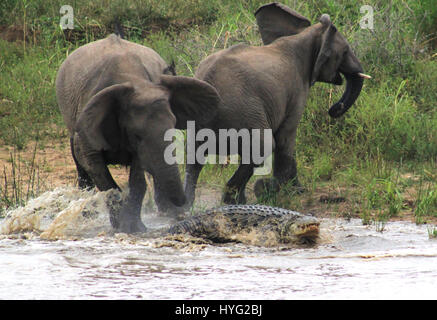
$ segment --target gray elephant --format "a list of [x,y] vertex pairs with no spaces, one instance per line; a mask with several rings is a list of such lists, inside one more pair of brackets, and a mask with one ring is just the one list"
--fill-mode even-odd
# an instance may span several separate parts
[[[341,85],[342,81],[341,73],[348,81],[342,98],[329,109],[329,116],[336,118],[344,114],[356,100],[362,88],[364,79],[370,77],[362,73],[363,69],[348,43],[331,22],[327,14],[322,15],[319,23],[312,25],[309,20],[282,4],[270,3],[259,8],[255,14],[264,46],[253,46],[239,44],[212,54],[201,62],[195,74],[196,78],[206,81],[216,88],[221,98],[217,114],[207,127],[217,133],[219,128],[250,129],[271,129],[273,138],[272,143],[274,152],[273,179],[259,179],[255,185],[255,193],[258,197],[266,192],[277,192],[281,185],[291,181],[298,186],[296,163],[294,156],[296,133],[311,86],[318,81]],[[223,197],[225,203],[245,203],[245,187],[254,171],[255,163],[241,163],[235,173],[227,183]],[[188,206],[194,201],[196,182],[203,166],[198,162],[186,165],[186,173],[184,185]]]
[[155,192],[155,198],[161,207],[178,206],[182,206],[186,202],[177,164],[169,165],[164,158],[164,150],[171,142],[163,141],[166,130],[174,128],[183,129],[189,119],[201,123],[208,123],[215,114],[219,100],[218,94],[214,87],[203,81],[192,78],[172,75],[171,69],[159,55],[151,49],[125,40],[114,34],[106,38],[80,47],[67,57],[59,69],[56,81],[56,91],[59,107],[70,133],[71,151],[77,168],[79,185],[82,188],[96,186],[102,191],[114,188],[119,188],[108,170],[107,164],[118,164],[130,166],[129,181],[129,192],[119,215],[119,221],[111,221],[114,227],[123,232],[142,232],[146,229],[140,218],[141,205],[146,191],[145,170],[153,176]]

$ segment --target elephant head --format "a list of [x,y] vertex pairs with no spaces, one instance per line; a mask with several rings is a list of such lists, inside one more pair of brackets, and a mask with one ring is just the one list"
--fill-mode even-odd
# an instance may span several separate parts
[[219,97],[215,88],[203,81],[188,77],[167,75],[162,74],[160,78],[160,83],[156,84],[149,81],[137,79],[109,86],[95,94],[86,105],[77,120],[75,130],[87,140],[91,150],[107,152],[108,158],[116,156],[115,162],[127,165],[132,161],[132,157],[136,157],[142,169],[150,173],[156,179],[171,201],[177,206],[184,205],[185,198],[179,175],[177,164],[168,165],[164,158],[164,150],[171,142],[164,141],[164,135],[167,130],[174,128],[183,129],[187,120],[193,120],[201,124],[206,123],[215,116],[217,106],[219,102]]
[[363,74],[363,69],[358,59],[354,54],[350,46],[331,21],[327,14],[323,14],[319,20],[321,22],[312,26],[309,20],[286,6],[278,3],[270,3],[259,8],[255,14],[260,33],[264,44],[267,45],[273,42],[278,38],[302,34],[308,32],[314,40],[314,44],[311,49],[307,48],[302,48],[302,50],[311,50],[306,55],[312,58],[312,71],[310,79],[311,86],[318,81],[341,85],[343,80],[340,74],[343,74],[347,82],[345,91],[339,101],[330,107],[329,112],[330,116],[336,118],[341,116],[351,107],[358,97],[362,89],[364,78],[370,78],[370,76]]

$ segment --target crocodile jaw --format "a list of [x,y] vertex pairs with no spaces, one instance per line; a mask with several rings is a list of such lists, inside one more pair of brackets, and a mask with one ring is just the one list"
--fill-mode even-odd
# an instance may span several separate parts
[[289,229],[289,233],[299,239],[314,241],[319,235],[319,228],[320,222],[316,218],[312,217],[302,217],[290,224]]

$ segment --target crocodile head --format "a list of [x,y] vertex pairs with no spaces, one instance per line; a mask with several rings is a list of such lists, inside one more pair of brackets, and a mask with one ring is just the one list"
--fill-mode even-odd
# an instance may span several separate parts
[[281,237],[284,242],[295,242],[296,240],[300,243],[313,243],[317,240],[319,233],[319,227],[320,223],[316,217],[304,215],[297,218],[291,216],[285,218],[282,222],[281,232]]

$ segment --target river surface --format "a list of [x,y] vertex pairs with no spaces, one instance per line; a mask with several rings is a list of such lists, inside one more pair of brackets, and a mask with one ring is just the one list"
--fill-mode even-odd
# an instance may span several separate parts
[[[321,219],[321,238],[316,246],[306,247],[287,246],[261,247],[243,243],[213,244],[191,238],[181,239],[162,237],[131,236],[111,233],[105,198],[100,194],[65,188],[49,192],[29,202],[25,207],[9,212],[8,216],[0,221],[0,299],[437,299],[437,241],[429,238],[426,224],[419,226],[406,222],[388,222],[381,233],[374,226],[363,226],[360,219]],[[142,219],[151,230],[168,225],[171,221],[156,214],[143,212]]]

